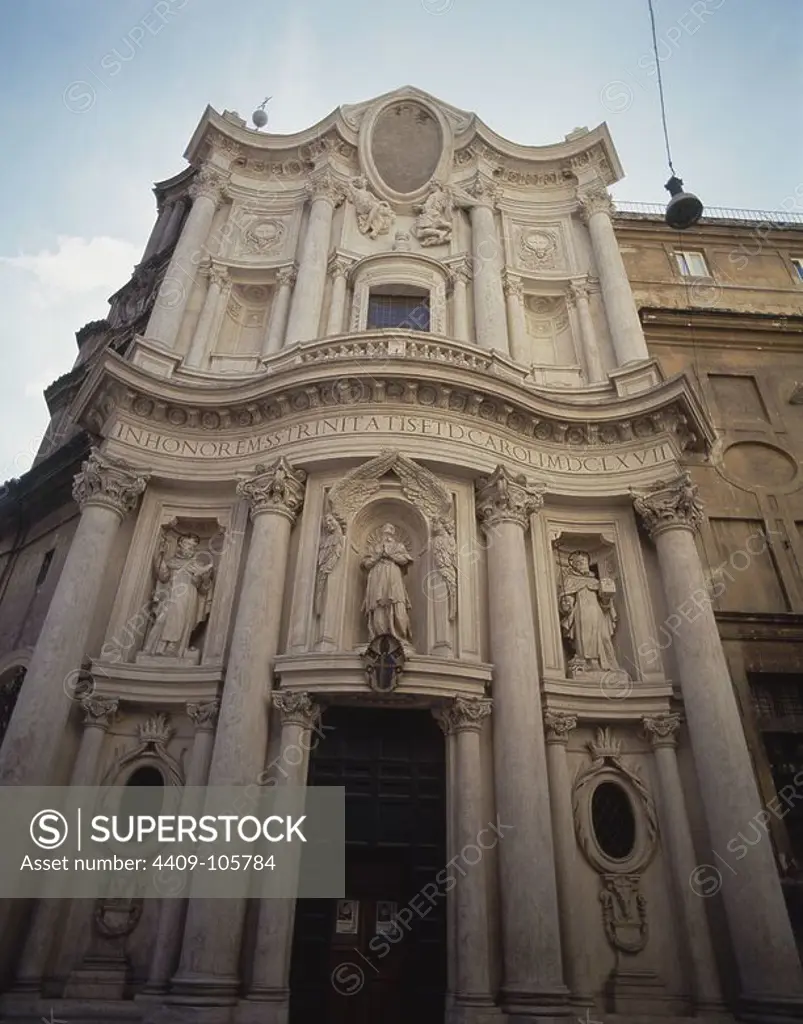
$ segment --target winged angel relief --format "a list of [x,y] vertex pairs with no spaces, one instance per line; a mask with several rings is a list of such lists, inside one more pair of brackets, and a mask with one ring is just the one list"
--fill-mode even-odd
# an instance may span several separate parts
[[[452,501],[448,492],[431,472],[392,450],[384,450],[379,456],[350,473],[329,491],[327,512],[324,516],[318,553],[314,606],[316,617],[324,614],[328,582],[344,550],[346,528],[360,509],[379,491],[382,478],[391,473],[399,479],[405,497],[422,512],[430,525],[431,535],[430,548],[435,571],[442,581],[447,603],[449,621],[454,621],[456,605],[457,562]],[[386,522],[370,534],[365,551],[358,552],[362,569],[367,574],[362,609],[366,617],[370,638],[387,633],[407,643],[411,640],[409,615],[410,601],[404,579],[405,572],[415,560],[407,541],[394,523]]]

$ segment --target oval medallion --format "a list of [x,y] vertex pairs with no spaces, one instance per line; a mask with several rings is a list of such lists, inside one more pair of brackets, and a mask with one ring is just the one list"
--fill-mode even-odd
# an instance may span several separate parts
[[441,127],[435,116],[421,104],[406,101],[387,106],[377,117],[371,136],[371,154],[375,167],[383,182],[393,191],[403,194],[415,192],[431,178],[438,164],[443,146]]
[[724,454],[723,462],[726,475],[738,483],[766,488],[781,487],[791,484],[797,474],[797,465],[792,457],[777,447],[758,441],[743,441],[731,445]]

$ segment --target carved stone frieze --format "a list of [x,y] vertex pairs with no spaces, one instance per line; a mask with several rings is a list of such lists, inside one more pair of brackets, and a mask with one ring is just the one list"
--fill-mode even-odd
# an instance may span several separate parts
[[481,528],[485,531],[493,530],[502,523],[511,522],[526,530],[529,526],[530,517],[539,511],[543,504],[543,485],[532,484],[523,474],[511,473],[505,466],[499,465],[489,477],[480,478],[476,483],[476,509]]
[[491,714],[493,701],[489,698],[457,696],[450,702],[434,709],[432,713],[445,735],[450,735],[463,730],[470,730],[479,731],[482,727],[484,720]]
[[282,714],[282,722],[295,724],[306,729],[316,729],[320,722],[322,713],[321,706],[306,692],[277,690],[272,692],[272,705]]
[[249,501],[252,520],[264,513],[280,514],[285,516],[294,522],[303,505],[307,473],[302,470],[293,468],[284,457],[279,457],[269,465],[256,465],[254,477],[239,482],[237,486],[237,494]]
[[672,481],[658,481],[648,492],[639,494],[634,493],[634,506],[650,536],[654,538],[664,530],[673,528],[698,529],[704,518],[704,507],[698,493],[698,488],[692,481],[690,473],[686,471]]
[[123,517],[134,510],[147,485],[148,475],[136,470],[123,460],[102,453],[96,448],[92,448],[88,459],[82,464],[82,468],[75,478],[72,491],[73,497],[83,511],[86,506],[94,505],[108,508]]

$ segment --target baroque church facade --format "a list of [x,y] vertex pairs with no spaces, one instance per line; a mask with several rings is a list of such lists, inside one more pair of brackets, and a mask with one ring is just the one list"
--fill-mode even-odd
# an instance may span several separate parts
[[[608,188],[624,174],[605,124],[541,148],[510,143],[468,113],[408,88],[336,111],[306,132],[282,136],[251,130],[236,113],[207,109],[187,148],[188,169],[155,187],[159,216],[134,277],[112,298],[109,316],[80,330],[78,363],[46,393],[53,422],[33,468],[2,499],[3,604],[15,627],[2,633],[3,728],[0,779],[4,785],[336,785],[346,787],[346,876],[343,900],[210,900],[54,901],[4,907],[2,1018],[290,1024],[351,1021],[501,1022],[801,1020],[803,978],[758,785],[698,539],[708,524],[697,481],[721,447],[721,436],[688,371],[668,373],[649,350],[617,234]],[[751,822],[763,826],[765,840],[736,847]]]

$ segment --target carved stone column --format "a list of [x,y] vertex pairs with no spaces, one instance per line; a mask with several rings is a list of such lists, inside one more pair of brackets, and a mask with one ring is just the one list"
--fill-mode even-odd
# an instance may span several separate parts
[[[455,791],[452,795],[455,808],[453,845],[449,852],[450,861],[461,858],[461,852],[469,847],[480,848],[480,834],[487,823],[483,816],[480,732],[483,721],[491,714],[492,700],[458,696],[449,704],[433,712],[449,743],[454,746]],[[486,868],[481,860],[462,872],[450,897],[456,902],[455,933],[450,939],[456,946],[456,976],[455,1007],[489,1007],[494,1005],[490,966],[489,934]]]
[[561,919],[561,935],[564,958],[564,973],[574,1002],[581,1005],[593,1005],[589,972],[589,959],[583,924],[587,908],[579,906],[576,900],[577,848],[573,818],[571,784],[567,753],[569,734],[577,727],[576,715],[547,711],[544,716],[546,728],[548,778],[554,838],[556,871]]
[[488,350],[496,349],[506,355],[510,352],[507,331],[505,301],[501,281],[502,261],[501,244],[496,227],[494,211],[500,192],[499,187],[485,177],[478,175],[468,192],[474,201],[469,206],[472,240],[473,286],[475,315],[475,332],[478,345]]
[[325,281],[332,221],[335,208],[343,201],[344,193],[341,186],[329,170],[325,170],[313,177],[308,184],[308,194],[312,200],[307,227],[301,249],[297,279],[292,299],[287,330],[286,345],[315,339],[318,335]]
[[606,377],[602,363],[596,332],[590,310],[589,297],[590,288],[588,280],[575,279],[569,282],[568,300],[577,310],[580,332],[580,338],[589,384],[604,381]]
[[[158,993],[166,990],[171,976],[177,965],[187,904],[186,896],[167,896],[161,902],[158,925],[145,993]],[[213,749],[215,729],[220,707],[219,699],[200,704],[187,703],[186,712],[195,727],[195,736],[190,754],[185,783],[186,788],[202,787],[206,785]],[[193,799],[189,800],[184,796],[181,808],[181,814],[196,814],[200,810]]]
[[328,270],[333,282],[326,333],[331,336],[343,332],[343,322],[345,307],[347,280],[350,263],[343,256],[333,255],[328,264]]
[[469,326],[467,285],[471,277],[471,265],[469,260],[464,258],[450,267],[453,290],[453,329],[454,337],[458,340],[466,342],[470,341]]
[[503,826],[510,827],[498,846],[503,947],[502,1007],[511,1016],[537,1017],[545,1022],[565,1018],[569,995],[562,977],[560,929],[549,795],[543,781],[547,776],[534,621],[524,538],[532,516],[542,507],[543,497],[522,475],[514,475],[500,465],[491,476],[476,482],[476,506],[480,525],[487,538],[488,592],[491,658],[494,665],[494,769],[497,814]]
[[281,350],[284,339],[293,286],[296,280],[296,270],[294,266],[280,268],[277,272],[276,279],[278,288],[272,305],[268,327],[262,354],[267,357],[274,354]]
[[618,365],[649,358],[649,354],[629,281],[611,219],[613,204],[604,184],[591,184],[578,193],[582,217],[588,226],[607,317]]
[[177,197],[170,205],[170,216],[165,226],[164,235],[160,237],[158,242],[157,251],[164,251],[174,244],[178,236],[186,208],[186,202],[184,197]]
[[0,785],[45,785],[54,783],[51,775],[70,714],[74,684],[85,655],[86,646],[107,564],[122,519],[134,510],[146,485],[147,476],[121,460],[104,454],[94,447],[74,482],[73,495],[82,513],[46,616],[0,752]]
[[[306,476],[281,457],[268,466],[258,466],[254,476],[238,484],[238,494],[250,502],[253,527],[237,607],[208,785],[213,786],[255,784],[263,768],[267,750],[272,663],[278,647],[291,529],[303,504]],[[171,985],[170,1001],[197,1005],[214,998],[219,1004],[234,1003],[239,985],[238,965],[245,905],[243,900],[192,899],[188,910],[179,969]]]
[[676,755],[677,732],[681,721],[678,713],[642,718],[644,731],[653,748],[659,782],[663,840],[667,845],[674,876],[675,890],[685,932],[684,939],[696,1013],[701,1016],[725,1012],[704,901],[693,889],[691,884],[697,863]]
[[[260,903],[251,985],[247,998],[248,1005],[240,1018],[242,1024],[284,1024],[288,1010],[289,996],[289,977],[296,904],[296,898],[263,899]],[[307,782],[311,732],[319,726],[322,708],[306,693],[274,691],[272,695],[273,706],[282,716],[281,742],[279,759],[281,768],[276,777],[277,787],[304,787]],[[297,846],[282,853],[285,858],[301,854]]]
[[211,166],[205,166],[200,169],[189,191],[193,204],[182,230],[158,293],[145,335],[169,347],[174,347],[194,282],[196,271],[206,253],[205,248],[215,213],[222,198],[226,180],[222,174]]
[[158,214],[144,251],[142,257],[141,263],[145,262],[159,250],[160,245],[160,241],[164,234],[172,211],[172,204],[163,204],[158,210]]
[[[66,920],[73,902],[66,899],[44,897],[36,905],[26,937],[14,987],[15,991],[39,991],[47,968],[54,941],[63,934],[60,923]],[[114,720],[119,708],[119,701],[88,695],[80,701],[84,714],[84,729],[78,754],[71,773],[70,786],[94,786],[97,782],[99,760],[107,730]]]
[[512,359],[521,365],[531,365],[533,361],[531,355],[531,346],[527,331],[524,309],[523,285],[520,277],[505,270],[503,277],[503,285],[506,298],[510,344],[510,354]]
[[231,283],[229,273],[226,267],[210,261],[201,267],[201,273],[208,278],[208,286],[203,305],[191,344],[184,361],[190,367],[198,368],[208,365],[210,352],[217,339]]
[[709,863],[698,867],[689,882],[703,897],[721,891],[746,1005],[757,1007],[762,1020],[771,1020],[774,1007],[789,1007],[790,1014],[803,1012],[803,983],[798,956],[769,839],[750,847],[742,862],[731,850],[738,833],[765,814],[759,795],[744,732],[693,532],[703,520],[703,507],[688,472],[668,483],[661,482],[647,493],[635,497],[635,508],[655,543],[667,605],[675,620],[673,650],[677,661],[689,735],[712,848]]

